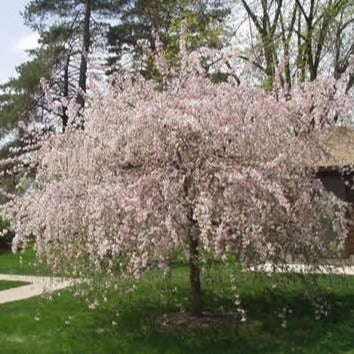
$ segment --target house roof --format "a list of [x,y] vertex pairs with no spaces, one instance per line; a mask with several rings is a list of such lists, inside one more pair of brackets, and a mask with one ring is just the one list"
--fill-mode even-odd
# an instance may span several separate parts
[[312,162],[315,167],[322,167],[326,168],[335,167],[354,166],[354,129],[345,127],[333,127],[326,130],[323,135],[320,139],[323,146],[326,150],[319,158],[318,160]]

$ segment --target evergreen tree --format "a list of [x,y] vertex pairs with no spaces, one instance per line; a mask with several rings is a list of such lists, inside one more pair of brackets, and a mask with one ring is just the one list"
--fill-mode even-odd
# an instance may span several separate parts
[[93,32],[102,27],[104,23],[101,21],[105,18],[111,18],[116,16],[119,12],[121,7],[125,4],[126,0],[64,0],[60,1],[54,0],[31,0],[26,7],[23,15],[27,24],[32,28],[40,31],[47,27],[52,26],[53,22],[62,25],[69,26],[73,29],[72,35],[81,38],[81,50],[78,83],[79,90],[76,98],[81,107],[84,107],[84,95],[87,89],[87,72],[88,58],[93,42]]
[[2,93],[0,96],[0,130],[4,133],[14,128],[19,121],[23,121],[27,124],[35,121],[51,125],[58,123],[55,122],[47,122],[48,114],[56,114],[59,119],[61,119],[61,123],[64,127],[67,122],[66,112],[52,112],[51,106],[49,107],[40,84],[41,77],[47,78],[55,101],[59,100],[63,97],[67,97],[73,94],[73,88],[70,84],[70,76],[69,71],[70,59],[75,53],[75,44],[72,40],[72,29],[64,26],[53,25],[48,31],[42,31],[39,42],[40,46],[36,49],[28,51],[30,59],[16,68],[17,74],[17,78],[12,78],[0,87]]
[[178,38],[181,21],[186,19],[189,33],[188,42],[189,49],[195,49],[203,46],[220,49],[223,45],[223,39],[225,32],[223,20],[229,12],[228,8],[219,1],[211,0],[204,1],[194,0],[132,0],[122,10],[119,24],[110,26],[108,37],[111,55],[109,59],[110,72],[127,67],[131,70],[138,71],[148,78],[158,78],[159,74],[152,59],[146,55],[144,47],[155,52],[155,42],[152,32],[157,31],[162,42],[165,56],[171,66],[178,65]]

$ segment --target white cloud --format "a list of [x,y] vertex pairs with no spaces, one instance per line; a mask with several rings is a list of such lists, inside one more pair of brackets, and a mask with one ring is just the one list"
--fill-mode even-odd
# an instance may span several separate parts
[[17,51],[23,51],[36,48],[38,45],[39,34],[37,33],[32,33],[24,36],[17,41],[14,48]]

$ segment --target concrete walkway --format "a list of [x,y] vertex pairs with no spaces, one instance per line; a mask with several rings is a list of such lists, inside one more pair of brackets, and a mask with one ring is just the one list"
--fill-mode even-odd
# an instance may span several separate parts
[[30,276],[20,275],[0,274],[0,280],[7,281],[17,281],[31,283],[20,287],[0,291],[0,304],[12,302],[27,299],[32,297],[41,295],[45,293],[50,293],[54,291],[60,290],[70,286],[74,285],[74,281],[61,278],[44,277]]
[[261,272],[277,272],[281,273],[288,272],[310,274],[325,274],[348,275],[354,275],[354,266],[334,266],[330,265],[316,266],[312,266],[301,264],[287,264],[279,265],[275,266],[269,263],[264,264],[250,267],[246,271]]

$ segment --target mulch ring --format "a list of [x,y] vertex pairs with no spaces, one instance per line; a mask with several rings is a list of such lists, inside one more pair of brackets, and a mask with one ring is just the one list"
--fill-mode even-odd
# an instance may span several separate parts
[[240,316],[236,313],[229,313],[221,312],[217,313],[213,312],[205,312],[200,316],[193,315],[189,313],[184,313],[172,313],[160,315],[155,318],[155,322],[161,327],[166,328],[173,328],[188,329],[226,326],[238,323],[240,323]]

